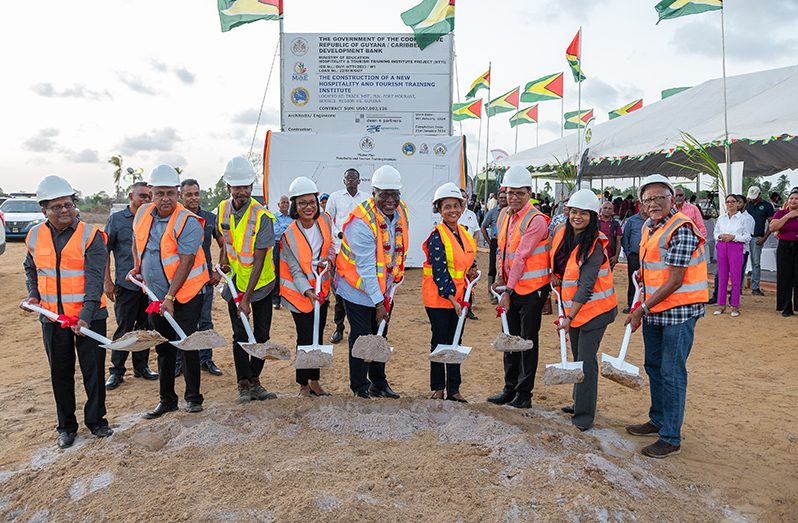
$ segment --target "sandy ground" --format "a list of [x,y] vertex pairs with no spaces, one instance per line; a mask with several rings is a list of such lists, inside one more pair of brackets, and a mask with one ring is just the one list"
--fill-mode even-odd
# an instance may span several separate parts
[[[533,409],[522,411],[490,405],[484,399],[502,387],[501,355],[489,347],[500,327],[482,286],[478,295],[480,320],[466,325],[464,342],[475,349],[463,367],[463,393],[472,403],[467,405],[427,400],[429,326],[420,303],[420,271],[413,270],[397,294],[397,307],[389,338],[396,351],[388,365],[388,378],[402,400],[355,400],[349,391],[345,344],[336,345],[334,368],[322,372],[323,383],[334,396],[320,399],[298,399],[293,370],[288,362],[268,362],[262,377],[265,386],[280,393],[278,400],[237,406],[232,357],[228,349],[214,352],[224,376],[201,375],[206,409],[202,414],[173,413],[155,421],[144,421],[140,415],[158,402],[157,384],[128,376],[121,387],[108,393],[107,407],[114,437],[99,441],[81,427],[75,447],[62,452],[55,447],[55,412],[38,322],[16,307],[25,294],[22,264],[24,245],[14,242],[0,259],[0,285],[6,298],[0,305],[0,517],[13,521],[120,519],[282,521],[304,519],[344,521],[425,519],[435,521],[637,521],[798,520],[798,432],[793,420],[798,397],[796,338],[798,318],[784,319],[773,311],[773,297],[745,297],[741,318],[709,316],[699,322],[689,363],[690,377],[682,454],[664,461],[645,459],[638,450],[652,440],[627,436],[623,425],[647,420],[648,392],[631,390],[601,379],[596,428],[581,435],[558,408],[568,403],[570,387],[541,385],[539,371]],[[556,332],[548,319],[543,321],[541,364],[558,358]],[[272,339],[291,344],[294,334],[289,312],[275,311]],[[616,354],[623,332],[620,318],[608,329],[604,349]],[[214,315],[217,330],[228,338],[231,332],[226,310],[217,298]],[[629,360],[642,366],[642,338],[634,336]],[[619,292],[626,289],[623,269],[615,276]],[[78,380],[78,404],[82,405],[82,386]]]

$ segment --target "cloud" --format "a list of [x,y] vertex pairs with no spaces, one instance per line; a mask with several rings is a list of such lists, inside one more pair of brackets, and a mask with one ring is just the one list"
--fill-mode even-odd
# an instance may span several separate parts
[[151,66],[156,70],[163,73],[167,72],[168,68],[166,64],[156,59],[152,58],[150,61]]
[[100,92],[88,89],[85,85],[78,84],[58,90],[52,83],[44,82],[32,86],[31,89],[34,93],[46,98],[79,98],[94,101],[104,98],[112,99],[111,94],[107,91]]
[[188,163],[186,158],[179,154],[173,153],[169,153],[165,154],[162,154],[157,157],[157,163],[169,165],[173,167],[179,167],[184,168]]
[[126,136],[118,146],[119,150],[124,154],[130,155],[142,151],[171,151],[176,143],[182,141],[174,128],[168,127],[161,129],[154,129],[149,132],[131,136]]
[[[232,118],[232,123],[242,125],[247,125],[254,126],[257,122],[259,110],[254,108],[250,108],[236,113]],[[280,121],[279,110],[272,108],[264,108],[264,109],[261,115],[260,126],[266,126],[279,127]]]
[[67,154],[67,158],[71,161],[77,163],[99,163],[99,156],[97,151],[92,149],[86,149],[76,152],[71,152]]
[[45,128],[40,130],[39,130],[37,134],[23,141],[23,147],[34,152],[51,152],[57,149],[57,143],[52,139],[59,135],[60,131],[54,128]]
[[195,79],[195,75],[189,71],[184,67],[178,67],[174,69],[175,75],[185,84],[190,85],[194,83]]
[[586,86],[589,86],[589,89],[583,89],[582,95],[583,97],[583,107],[589,107],[594,106],[594,110],[598,111],[603,108],[615,108],[620,102],[620,94],[617,88],[609,84],[598,78],[592,78]]
[[143,83],[139,77],[128,73],[118,73],[118,79],[130,89],[135,92],[148,95],[153,95],[157,94],[155,90],[149,86]]

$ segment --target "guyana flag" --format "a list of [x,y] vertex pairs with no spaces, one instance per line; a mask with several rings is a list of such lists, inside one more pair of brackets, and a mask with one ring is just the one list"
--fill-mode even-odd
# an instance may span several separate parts
[[413,29],[417,44],[422,50],[442,36],[454,31],[455,0],[423,0],[420,4],[402,13],[401,17],[404,23]]
[[515,127],[518,125],[536,123],[538,123],[538,104],[521,110],[514,114],[510,119],[510,123],[511,127]]
[[567,112],[564,115],[564,129],[571,129],[584,128],[591,119],[593,119],[593,109],[586,109],[588,110]]
[[574,81],[578,83],[587,78],[582,71],[581,66],[581,46],[580,42],[581,38],[581,27],[566,50],[565,55],[573,74]]
[[519,106],[519,100],[520,88],[518,87],[490,101],[486,108],[487,116],[490,117],[500,113],[517,110]]
[[665,99],[669,97],[691,88],[692,87],[674,87],[676,88],[671,88],[661,91],[661,99]]
[[472,83],[468,92],[466,95],[466,99],[474,98],[479,90],[484,88],[490,90],[490,68],[488,71],[479,77]]
[[545,76],[526,84],[525,89],[520,98],[521,102],[533,102],[560,99],[563,97],[563,73],[557,73]]
[[282,18],[283,12],[283,0],[217,0],[222,33],[226,32],[235,27],[259,20],[278,20]]
[[722,0],[661,0],[655,7],[659,17],[657,23],[665,19],[670,19],[710,11],[718,10],[722,9]]
[[643,99],[638,99],[615,110],[609,112],[609,119],[613,119],[630,113],[639,109],[643,107]]
[[454,103],[453,105],[452,112],[454,121],[461,121],[467,119],[480,119],[482,110],[482,99],[477,99],[479,100],[460,103]]

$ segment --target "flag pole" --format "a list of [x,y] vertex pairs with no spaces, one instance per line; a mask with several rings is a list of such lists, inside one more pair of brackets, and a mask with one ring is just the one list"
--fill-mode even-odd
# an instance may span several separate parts
[[536,121],[536,147],[540,146],[539,145],[539,122]]
[[564,88],[563,91],[563,97],[561,97],[561,124],[560,128],[561,132],[561,139],[564,135]]
[[582,59],[581,47],[582,45],[582,28],[580,25],[579,34],[579,40],[578,57],[577,61],[579,69],[579,75],[580,77],[578,82],[578,100],[577,123],[577,154],[576,161],[577,171],[581,160],[581,93]]
[[[482,116],[481,116],[484,111],[484,104],[483,102],[483,107],[481,112],[477,143],[477,150],[476,167],[478,170],[480,163],[479,164],[480,157],[480,144],[481,138],[482,120]],[[476,192],[476,188],[475,186],[475,190]]]
[[[486,156],[485,179],[484,201],[487,203],[488,197],[488,193],[489,175],[488,171],[489,161],[489,132],[490,124],[489,126],[490,119],[489,121],[490,115],[486,106],[485,111],[487,119],[486,128]],[[490,61],[489,64],[488,76],[490,77],[488,88],[488,106],[490,103],[490,98],[491,100],[490,91],[491,90],[490,86],[492,82],[492,65]]]
[[[452,34],[452,44],[454,59],[454,65],[456,82],[456,86],[457,100],[459,104],[461,101],[459,90],[459,70],[457,62],[457,58],[456,47],[455,43],[454,34]],[[462,137],[463,133],[462,120],[459,122],[460,134]]]
[[518,122],[516,122],[515,129],[515,143],[514,154],[517,154],[518,141],[518,137],[519,127]]
[[724,130],[725,138],[724,142],[726,169],[725,177],[726,181],[726,189],[727,195],[731,190],[731,155],[729,139],[728,120],[727,95],[726,78],[726,67],[725,44],[724,11],[723,6],[721,6],[721,25],[722,47],[722,61],[723,83],[724,122]]
[[[283,90],[284,80],[283,76],[284,56],[283,48],[284,22],[284,16],[282,12],[280,12],[279,23],[279,41],[278,46],[279,50],[280,62],[279,73],[280,85],[279,89],[280,95],[280,105],[281,109],[280,114],[280,126],[281,132],[285,132],[283,117]],[[282,6],[282,2],[280,2],[279,6]],[[264,162],[268,160],[265,157]]]

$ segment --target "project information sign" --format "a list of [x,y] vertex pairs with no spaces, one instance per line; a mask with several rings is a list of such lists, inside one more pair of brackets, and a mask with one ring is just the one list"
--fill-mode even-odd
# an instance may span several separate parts
[[391,34],[285,33],[283,37],[281,62],[282,72],[281,118],[283,130],[289,132],[313,132],[329,134],[362,133],[379,133],[416,135],[447,135],[451,134],[452,52],[452,35],[447,35],[423,50],[419,49],[412,34]]

